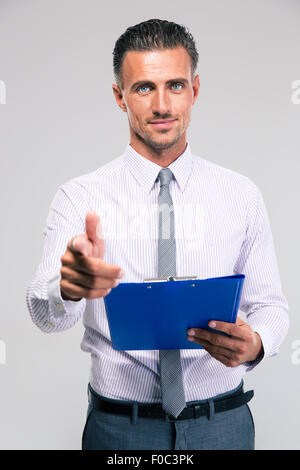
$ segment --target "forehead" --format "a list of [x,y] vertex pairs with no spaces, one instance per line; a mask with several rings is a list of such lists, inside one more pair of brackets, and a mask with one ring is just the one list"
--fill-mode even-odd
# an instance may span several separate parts
[[122,75],[125,87],[138,80],[166,81],[175,77],[185,77],[189,79],[191,75],[191,60],[189,55],[183,47],[179,47],[174,49],[163,49],[147,51],[128,51],[125,56],[122,66]]

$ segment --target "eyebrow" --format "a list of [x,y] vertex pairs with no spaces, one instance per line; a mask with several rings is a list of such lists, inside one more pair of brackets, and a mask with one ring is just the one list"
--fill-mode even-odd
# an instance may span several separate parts
[[[130,91],[132,91],[136,88],[142,85],[148,85],[155,86],[155,83],[151,81],[147,80],[139,80],[141,81],[137,81],[130,87]],[[186,84],[188,84],[189,83],[187,79],[181,77],[177,78],[171,79],[166,82],[167,85],[173,83],[182,82]]]

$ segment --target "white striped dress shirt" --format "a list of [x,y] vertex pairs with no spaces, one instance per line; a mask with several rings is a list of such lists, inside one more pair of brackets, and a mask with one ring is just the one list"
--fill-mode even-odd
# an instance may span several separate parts
[[[128,142],[124,154],[90,173],[72,179],[60,186],[52,202],[44,231],[43,255],[35,275],[27,290],[27,304],[33,321],[43,332],[52,333],[69,329],[82,318],[85,330],[81,345],[82,350],[91,353],[90,383],[94,390],[103,396],[115,399],[157,403],[162,401],[158,368],[159,350],[136,351],[115,351],[112,346],[103,298],[75,302],[63,300],[60,294],[60,276],[61,258],[71,237],[85,232],[85,217],[88,210],[96,211],[100,217],[106,246],[104,261],[122,267],[126,274],[120,282],[141,282],[146,278],[157,277],[158,209],[158,195],[160,187],[157,177],[161,167],[137,153]],[[196,276],[201,279],[244,273],[245,279],[239,309],[246,314],[246,320],[261,337],[266,357],[275,355],[288,330],[288,303],[282,292],[280,279],[268,215],[260,190],[248,177],[192,154],[189,143],[184,151],[169,167],[175,175],[169,186],[174,206],[177,276]],[[204,350],[187,349],[181,351],[181,355],[186,402],[204,399],[232,390],[239,385],[246,372],[252,369],[257,363],[247,363],[231,368],[224,365]]]

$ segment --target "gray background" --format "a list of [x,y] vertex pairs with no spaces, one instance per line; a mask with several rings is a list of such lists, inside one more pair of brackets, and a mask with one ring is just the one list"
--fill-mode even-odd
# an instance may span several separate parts
[[0,5],[0,79],[5,81],[7,90],[6,105],[0,105],[1,185],[1,305],[0,339],[6,342],[7,364],[0,366],[0,448],[5,449],[79,449],[86,411],[86,388],[89,376],[90,358],[78,348],[84,331],[81,323],[64,333],[45,335],[32,323],[25,305],[25,291],[39,263],[42,247],[42,234],[50,203],[59,185],[71,178],[91,171],[122,154],[129,139],[127,118],[115,103],[112,90],[112,51],[116,40],[128,26],[153,17],[175,21],[187,25],[194,36],[199,50],[200,96],[194,108],[188,137],[193,153],[249,176],[261,189],[268,209],[284,292],[289,301],[291,325],[288,335],[277,357],[266,360],[246,377],[247,388],[254,387],[256,395],[251,405],[256,424],[256,449],[299,449],[300,385],[299,378],[300,366],[292,362],[293,342],[300,339],[298,266],[299,262],[299,195],[300,105],[291,104],[291,83],[300,78],[299,50],[300,38],[300,0],[203,1],[195,0],[104,2],[93,0],[1,0]]

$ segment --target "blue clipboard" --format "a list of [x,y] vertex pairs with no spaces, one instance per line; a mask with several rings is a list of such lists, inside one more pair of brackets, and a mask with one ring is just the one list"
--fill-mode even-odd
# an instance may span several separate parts
[[235,323],[237,316],[245,274],[238,274],[230,276],[201,279],[192,276],[187,278],[171,277],[164,279],[152,279],[139,283],[121,283],[110,292],[104,299],[113,348],[117,350],[148,350],[171,349],[202,349],[201,345],[187,340],[187,329],[193,327],[205,328],[209,330],[208,323],[211,319]]

